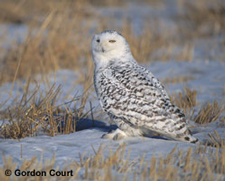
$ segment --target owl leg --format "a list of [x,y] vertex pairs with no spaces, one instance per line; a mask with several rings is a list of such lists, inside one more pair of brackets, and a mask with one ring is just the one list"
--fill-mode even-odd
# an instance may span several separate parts
[[126,137],[130,137],[143,135],[142,134],[141,130],[135,127],[132,127],[131,125],[127,123],[123,120],[118,118],[112,120],[118,125],[116,126],[120,127],[115,130],[103,135],[102,138],[117,140],[120,140]]

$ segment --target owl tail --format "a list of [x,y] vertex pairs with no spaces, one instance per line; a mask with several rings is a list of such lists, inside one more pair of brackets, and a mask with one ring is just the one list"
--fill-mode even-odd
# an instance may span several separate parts
[[194,143],[198,142],[198,139],[194,137],[190,134],[189,135],[185,135],[179,138],[178,139],[178,140],[186,142]]
[[177,138],[177,140],[184,141],[185,142],[194,143],[198,142],[198,139],[191,135],[193,134],[191,132],[188,128],[184,133],[183,135],[179,135]]

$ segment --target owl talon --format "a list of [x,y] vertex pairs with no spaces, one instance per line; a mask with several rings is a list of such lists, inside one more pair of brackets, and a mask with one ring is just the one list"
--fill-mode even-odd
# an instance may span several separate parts
[[108,133],[104,134],[103,134],[101,138],[106,139],[113,139],[115,130],[110,130]]
[[120,140],[126,137],[126,136],[120,133],[117,133],[113,138],[114,141],[119,140]]
[[120,140],[128,136],[121,130],[119,129],[116,130],[112,130],[108,132],[110,133],[103,134],[101,138],[105,139]]
[[106,139],[112,139],[113,137],[113,135],[109,134],[103,134],[101,138]]

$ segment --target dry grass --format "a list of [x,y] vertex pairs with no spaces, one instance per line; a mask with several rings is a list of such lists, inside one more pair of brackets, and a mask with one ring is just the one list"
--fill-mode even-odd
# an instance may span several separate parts
[[168,77],[164,80],[161,82],[168,84],[172,83],[173,84],[180,83],[184,83],[189,81],[194,80],[194,77],[190,76],[179,76],[175,77],[169,78]]
[[[60,134],[68,134],[76,131],[76,124],[80,119],[88,117],[92,110],[85,112],[84,109],[87,100],[88,92],[85,92],[83,96],[78,97],[74,97],[74,99],[66,103],[60,105],[56,105],[60,91],[61,87],[55,87],[55,84],[48,90],[45,93],[37,87],[33,92],[29,92],[29,81],[26,86],[25,92],[22,97],[19,101],[15,99],[13,103],[5,109],[0,111],[0,118],[2,121],[0,127],[0,137],[5,138],[11,138],[16,139],[33,136],[44,133],[53,136]],[[73,108],[69,105],[73,104],[75,106]],[[76,107],[77,103],[79,103],[79,108]]]
[[185,114],[188,115],[189,119],[194,113],[194,112],[193,108],[197,105],[196,95],[197,97],[197,91],[195,90],[191,90],[187,87],[185,87],[182,94],[182,92],[180,92],[177,94],[172,94],[170,97],[172,103],[177,106],[184,111]]
[[183,91],[184,92],[179,92],[178,94],[174,94],[170,95],[170,98],[173,104],[177,106],[183,110],[186,116],[187,114],[188,118],[199,124],[211,123],[212,122],[219,120],[221,120],[222,124],[224,122],[225,104],[222,102],[215,101],[211,103],[209,102],[206,103],[201,106],[197,112],[197,115],[195,115],[195,110],[194,108],[199,105],[197,105],[197,101],[196,97],[197,95],[197,91],[195,90],[190,90],[189,88],[185,87]]
[[[87,103],[87,91],[82,97],[75,97],[72,101],[76,106],[76,102],[81,103],[79,108],[75,107],[71,108],[66,104],[56,105],[60,91],[60,87],[51,86],[46,92],[41,94],[39,89],[29,92],[30,80],[33,84],[34,74],[43,74],[63,68],[74,69],[81,72],[77,84],[83,84],[85,91],[90,87],[92,80],[90,76],[93,70],[90,49],[90,43],[93,34],[106,29],[114,29],[119,31],[126,37],[137,60],[143,63],[157,60],[166,61],[170,60],[189,61],[193,60],[193,54],[195,45],[190,38],[199,37],[208,37],[224,34],[224,5],[209,1],[212,5],[211,7],[202,0],[196,6],[186,1],[178,0],[182,13],[177,17],[180,21],[176,30],[171,30],[157,18],[151,19],[146,19],[140,36],[134,33],[132,20],[122,17],[122,26],[118,26],[116,17],[104,17],[95,9],[102,6],[109,7],[121,6],[126,7],[127,2],[107,0],[102,4],[100,0],[95,1],[91,0],[80,1],[38,0],[9,0],[0,2],[0,20],[1,24],[11,23],[28,27],[28,32],[24,41],[20,42],[12,39],[11,46],[7,49],[0,47],[1,61],[0,84],[11,81],[15,82],[19,77],[28,81],[21,101],[15,98],[15,102],[5,110],[1,110],[0,119],[5,121],[0,128],[0,137],[17,139],[29,136],[34,136],[42,132],[51,136],[66,134],[77,131],[76,124],[80,119],[89,116],[93,119],[92,111],[85,112],[84,108]],[[74,178],[82,180],[127,180],[132,177],[136,180],[209,180],[222,179],[219,174],[225,174],[225,151],[224,140],[216,133],[209,135],[211,145],[217,147],[208,158],[201,153],[207,153],[209,148],[200,146],[194,151],[200,158],[196,160],[191,148],[186,152],[174,148],[166,158],[158,158],[154,157],[150,160],[145,160],[144,155],[138,160],[130,160],[125,147],[121,146],[115,151],[105,156],[103,147],[98,148],[94,155],[80,154],[80,161],[73,161],[63,169],[72,169],[74,173]],[[188,116],[193,116],[193,109],[197,104],[196,99],[197,91],[185,88],[183,93],[171,96],[172,102],[183,110]],[[224,111],[224,105],[215,102],[204,105],[195,118],[195,122],[202,124],[218,120]],[[54,159],[43,162],[34,157],[29,161],[24,160],[19,169],[24,170],[43,170],[47,171],[54,167]],[[17,163],[12,162],[12,158],[4,158],[4,166],[0,168],[0,180],[22,180],[31,178],[7,177],[4,174],[6,167],[15,170]],[[166,80],[166,82],[183,82],[193,79],[190,77],[181,77],[177,79]],[[48,180],[53,178],[47,177],[34,177],[33,180]],[[156,7],[166,5],[162,0]],[[54,178],[58,180],[68,180],[72,178]],[[0,34],[2,41],[7,32]],[[0,102],[0,109],[6,103]],[[181,9],[187,7],[187,12]],[[90,103],[90,111],[93,108]],[[223,115],[221,122],[225,120]],[[150,0],[150,5],[154,2]]]
[[[202,42],[202,55],[201,59],[211,60],[224,61],[225,59],[225,48],[224,44],[225,40],[225,1],[221,0],[205,0],[193,1],[177,0],[179,12],[181,12],[176,15],[175,19],[179,26],[177,26],[178,30],[178,36],[181,36],[180,40],[186,42],[192,42],[193,44],[195,46],[201,46],[197,43],[193,43],[193,41],[197,41]],[[208,43],[204,43],[207,39]]]
[[208,135],[209,137],[208,141],[212,146],[217,147],[223,147],[225,144],[225,140],[221,138],[221,134],[220,136],[216,130],[215,129],[214,133],[211,133]]
[[[102,1],[93,1],[89,0],[81,1],[63,1],[25,0],[22,1],[10,0],[0,2],[0,20],[3,24],[8,23],[16,23],[27,26],[28,30],[25,40],[19,43],[15,40],[9,43],[13,45],[8,49],[1,48],[0,52],[3,56],[0,61],[2,67],[0,75],[0,84],[11,81],[15,78],[27,78],[39,73],[44,73],[62,68],[78,69],[92,63],[90,49],[91,38],[94,33],[107,29],[114,29],[119,31],[127,38],[132,50],[134,57],[138,58],[138,62],[143,62],[157,60],[165,61],[173,59],[189,61],[193,60],[194,43],[187,40],[188,36],[183,37],[177,36],[181,30],[171,30],[157,18],[142,20],[145,22],[142,29],[142,33],[138,36],[134,31],[132,21],[124,17],[121,18],[102,16],[95,8],[103,5],[107,7],[116,6],[122,3],[125,8],[128,2],[124,1],[111,1],[113,0],[104,1],[104,4],[100,3]],[[187,19],[195,24],[195,18],[191,17]],[[222,23],[220,19],[224,17],[219,13],[218,21]],[[195,16],[198,17],[197,13],[202,14],[202,11],[195,11]],[[3,40],[7,31],[0,36]],[[119,27],[117,23],[119,20],[123,25]],[[210,9],[206,9],[204,14],[208,14],[206,10],[211,11]],[[186,27],[182,25],[177,25],[180,27]],[[166,5],[163,1],[160,4]],[[222,30],[223,24],[220,25]]]
[[225,2],[222,0],[213,1],[215,0],[210,0],[204,1],[206,0],[193,1],[189,1],[179,0],[178,2],[180,5],[180,13],[177,17],[181,22],[184,26],[178,26],[182,29],[180,29],[184,34],[184,36],[193,37],[208,37],[216,34],[220,35],[225,33]]
[[[75,14],[77,14],[89,16],[91,15],[91,11],[89,11],[90,5],[100,4],[101,1],[97,0],[94,2],[91,0],[75,0],[77,1],[66,0],[62,1],[58,0],[47,0],[49,1],[41,0],[23,0],[19,1],[15,0],[10,0],[8,1],[1,1],[0,4],[0,11],[1,9],[0,17],[0,21],[6,23],[13,23],[17,24],[32,23],[32,25],[34,25],[38,26],[43,22],[42,18],[47,16],[52,10],[57,10],[61,11],[66,10],[70,10],[71,16],[71,17]],[[114,5],[119,4],[119,1],[106,0],[102,5],[106,5],[108,4],[110,6]],[[83,7],[88,6],[85,8]],[[71,9],[68,8],[71,7]],[[121,2],[120,5],[122,4]]]
[[212,103],[209,102],[203,105],[202,106],[198,112],[197,116],[194,119],[195,122],[201,124],[214,122],[214,121],[218,120],[219,117],[222,116],[225,111],[225,104],[223,103],[219,103],[216,101],[215,101]]
[[154,156],[149,160],[145,160],[145,155],[141,156],[137,159],[132,160],[129,158],[130,150],[126,153],[126,149],[125,145],[120,145],[117,150],[109,152],[106,157],[104,153],[105,148],[101,145],[98,150],[94,150],[95,155],[80,154],[80,161],[72,161],[63,168],[58,170],[73,170],[73,177],[49,177],[48,172],[51,168],[57,168],[54,166],[55,156],[53,156],[52,160],[46,160],[43,165],[43,160],[38,161],[37,157],[33,157],[30,161],[24,160],[21,166],[17,167],[17,162],[13,162],[11,157],[3,157],[4,162],[4,166],[0,168],[0,179],[3,180],[14,179],[12,180],[30,179],[30,177],[16,177],[13,172],[11,177],[5,177],[5,169],[10,169],[13,171],[17,168],[21,170],[27,170],[32,171],[33,169],[38,170],[43,170],[47,172],[47,176],[45,177],[32,177],[32,180],[50,180],[48,179],[65,180],[73,179],[82,180],[97,180],[101,181],[118,180],[166,180],[170,181],[175,180],[223,180],[223,174],[225,174],[225,153],[224,155],[225,148],[223,144],[220,149],[218,147],[214,149],[208,148],[204,149],[204,146],[199,146],[194,150],[191,148],[186,151],[179,150],[175,147],[167,156],[158,158]]
[[225,113],[220,119],[220,121],[225,128]]
[[[90,49],[86,48],[90,41],[90,39],[83,39],[89,30],[89,16],[87,11],[80,12],[82,9],[78,2],[73,4],[72,8],[68,11],[62,12],[64,8],[67,9],[70,5],[69,1],[64,3],[57,2],[53,9],[48,9],[47,7],[43,7],[46,12],[44,19],[38,27],[35,23],[31,22],[27,24],[29,31],[25,41],[20,43],[12,42],[13,46],[3,54],[4,56],[1,62],[4,68],[1,72],[0,82],[12,81],[14,77],[19,78],[27,78],[35,74],[39,73],[43,74],[50,71],[54,71],[60,68],[70,68],[74,69],[78,67],[82,67],[86,64],[91,64],[90,53]],[[83,21],[85,19],[86,24],[82,28],[79,20]],[[23,5],[21,10],[23,11],[25,7]],[[25,4],[31,2],[24,1]],[[75,18],[72,21],[71,17]],[[34,3],[38,1],[31,1]],[[90,8],[89,12],[91,12]]]
[[223,87],[223,95],[225,95],[225,84]]

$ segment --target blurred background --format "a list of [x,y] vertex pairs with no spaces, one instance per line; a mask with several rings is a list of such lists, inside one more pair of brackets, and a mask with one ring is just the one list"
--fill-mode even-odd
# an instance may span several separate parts
[[[86,122],[80,124],[94,126],[94,120],[102,120],[106,122],[109,118],[102,112],[93,87],[93,66],[91,51],[91,40],[94,34],[110,29],[119,31],[129,42],[132,52],[137,61],[145,66],[162,81],[171,97],[171,101],[183,110],[187,117],[200,124],[207,123],[217,120],[220,115],[224,115],[225,108],[224,104],[225,96],[225,72],[224,68],[225,56],[225,0],[219,0],[103,0],[0,0],[0,124],[0,137],[7,138],[18,138],[37,135],[40,131],[52,136],[63,133],[64,134],[74,132],[80,129],[76,123],[85,118]],[[225,121],[225,115],[220,119]],[[86,118],[90,119],[88,125]]]
[[60,69],[74,69],[82,72],[83,76],[88,69],[93,69],[90,44],[93,35],[107,29],[117,30],[128,40],[135,58],[141,63],[148,63],[154,61],[194,61],[199,59],[209,61],[225,61],[225,1],[221,0],[156,0],[104,0],[106,1],[97,0],[0,0],[0,84],[14,80],[14,79],[31,77],[36,74],[43,73]]

